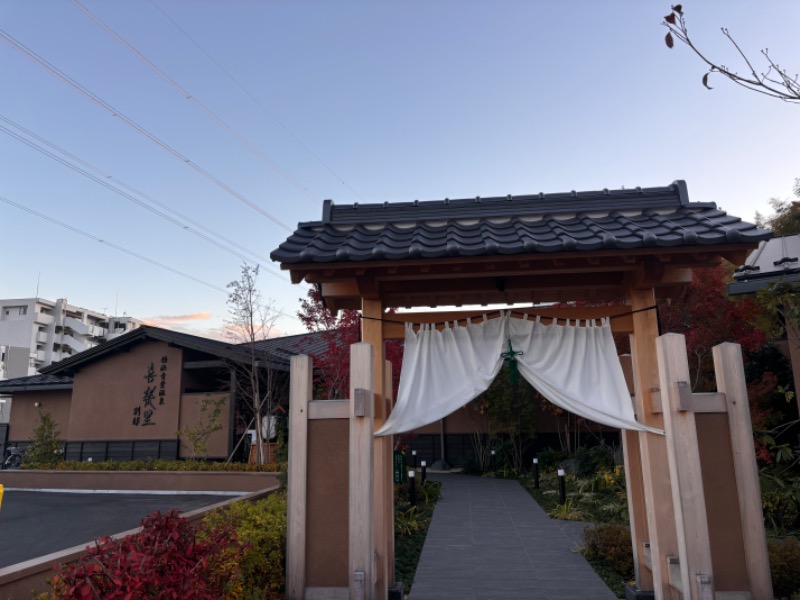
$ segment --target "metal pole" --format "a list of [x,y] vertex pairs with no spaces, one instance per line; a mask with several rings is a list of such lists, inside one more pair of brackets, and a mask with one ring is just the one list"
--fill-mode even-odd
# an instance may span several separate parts
[[539,467],[538,458],[533,458],[533,469],[534,489],[538,490],[540,487],[540,482]]
[[416,497],[415,474],[415,470],[408,470],[408,493],[409,501],[412,506],[416,506]]
[[558,469],[559,489],[559,504],[564,505],[566,501],[565,478],[565,471],[562,469]]
[[422,460],[424,461],[421,461],[421,484],[424,485],[426,481],[426,461]]

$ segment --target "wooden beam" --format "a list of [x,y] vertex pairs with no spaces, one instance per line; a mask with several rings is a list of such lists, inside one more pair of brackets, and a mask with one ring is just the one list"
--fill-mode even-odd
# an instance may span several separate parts
[[360,297],[360,292],[358,282],[354,279],[349,280],[322,282],[321,288],[322,295],[326,300],[330,298],[356,298]]
[[685,398],[691,394],[682,391],[690,377],[684,335],[671,333],[660,336],[657,341],[657,351],[661,390],[665,391],[664,419],[678,546],[678,554],[680,565],[680,587],[686,600],[701,600],[714,597],[714,586],[712,556],[695,416],[686,406],[690,401]]
[[[376,600],[372,584],[374,571],[373,510],[373,487],[372,483],[373,469],[373,420],[371,403],[367,403],[367,415],[356,416],[354,399],[356,395],[356,389],[372,389],[373,347],[367,343],[358,343],[351,346],[350,404],[349,491],[349,567],[350,599]],[[358,596],[355,592],[360,587],[364,596]]]
[[[642,479],[647,510],[647,527],[649,538],[653,588],[657,598],[672,598],[668,575],[667,555],[678,555],[665,437],[643,431],[638,434],[642,467]],[[630,309],[636,311],[633,315],[634,332],[631,336],[635,397],[635,412],[639,421],[651,427],[663,428],[663,416],[652,411],[652,400],[649,390],[659,386],[658,368],[656,359],[655,342],[658,335],[658,321],[654,310],[645,310],[655,305],[655,294],[653,289],[640,289],[630,286],[627,291]]]
[[[649,545],[644,545],[649,538],[647,526],[647,508],[645,498],[640,445],[637,431],[621,430],[624,460],[626,485],[636,585],[639,590],[653,590],[653,581],[649,559]],[[630,355],[620,356],[620,361],[629,391],[634,392],[632,359]]]
[[[633,323],[630,306],[621,305],[615,306],[583,307],[567,307],[519,308],[511,309],[514,314],[523,313],[533,316],[539,315],[543,318],[543,322],[550,323],[554,318],[562,320],[595,320],[614,316],[610,321],[613,333],[630,333],[633,329]],[[485,312],[473,311],[454,311],[399,313],[384,315],[383,330],[384,339],[404,339],[405,323],[436,323],[439,330],[444,327],[444,323],[457,321],[464,324],[467,318],[471,318],[474,323],[482,322],[484,313],[491,318],[495,318],[499,316],[498,310]]]
[[[372,477],[374,493],[373,516],[374,551],[377,556],[376,586],[375,593],[376,598],[385,598],[388,593],[390,566],[388,561],[390,541],[387,522],[393,523],[393,512],[389,512],[392,501],[388,496],[394,491],[389,487],[392,481],[391,450],[391,442],[389,438],[382,437],[373,439],[373,456]],[[372,400],[375,429],[380,428],[388,417],[387,408],[384,401],[386,368],[382,319],[384,315],[382,303],[378,300],[362,299],[362,340],[370,344],[374,352],[372,366]]]
[[726,343],[716,346],[712,350],[718,389],[726,398],[733,459],[748,579],[753,600],[770,600],[773,596],[772,585],[763,517],[758,468],[752,443],[752,427],[747,390],[743,366],[741,348],[738,344]]
[[[386,538],[386,581],[388,585],[395,581],[395,555],[394,522],[395,509],[394,504],[393,459],[394,441],[393,436],[383,436],[383,450],[385,454],[386,466],[386,474],[382,482],[377,482],[378,485],[383,485],[385,489],[383,524]],[[386,420],[390,416],[393,404],[393,391],[392,378],[393,368],[392,363],[386,360],[384,371],[384,416]]]
[[311,400],[308,405],[308,414],[307,418],[310,420],[319,419],[342,419],[349,418],[349,400]]
[[[719,393],[690,393],[687,398],[685,394],[682,398],[681,410],[687,410],[696,413],[723,413],[727,412],[727,408],[725,394]],[[653,389],[650,393],[652,398],[653,408],[653,412],[659,414],[663,413],[662,402],[662,397],[660,389]]]
[[290,366],[289,439],[288,458],[287,513],[286,600],[303,600],[305,591],[306,533],[307,467],[307,408],[312,396],[312,379],[313,367],[311,358],[305,355],[291,356]]

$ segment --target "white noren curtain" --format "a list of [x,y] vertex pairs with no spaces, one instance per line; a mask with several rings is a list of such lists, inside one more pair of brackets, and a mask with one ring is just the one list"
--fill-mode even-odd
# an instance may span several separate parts
[[375,435],[391,435],[410,431],[441,419],[467,404],[487,389],[500,370],[509,339],[514,350],[524,353],[516,357],[521,375],[552,403],[572,413],[602,424],[622,429],[645,430],[661,434],[662,430],[646,427],[635,420],[632,404],[615,348],[608,319],[597,326],[593,320],[583,324],[542,324],[540,320],[516,319],[505,313],[499,318],[466,325],[447,324],[441,332],[431,325],[424,325],[415,333],[411,324],[406,325],[405,347],[397,402],[389,418]]

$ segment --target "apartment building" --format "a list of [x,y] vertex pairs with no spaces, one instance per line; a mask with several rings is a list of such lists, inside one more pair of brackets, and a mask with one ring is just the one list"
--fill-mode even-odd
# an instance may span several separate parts
[[37,374],[39,369],[115,338],[140,326],[142,322],[129,316],[113,317],[69,304],[65,298],[52,301],[40,298],[0,299],[0,380]]

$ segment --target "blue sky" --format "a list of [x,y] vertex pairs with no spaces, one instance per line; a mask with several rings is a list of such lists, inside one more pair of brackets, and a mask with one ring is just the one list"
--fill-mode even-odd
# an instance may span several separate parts
[[[294,316],[307,289],[292,284],[267,256],[290,233],[279,225],[319,219],[325,197],[338,203],[400,201],[662,185],[685,178],[693,201],[714,201],[730,213],[752,221],[756,209],[768,214],[770,197],[788,198],[799,169],[800,108],[739,89],[718,77],[711,79],[712,92],[702,88],[703,64],[683,45],[668,51],[660,23],[670,4],[653,0],[536,2],[509,1],[295,2],[141,0],[129,2],[1,0],[0,29],[106,103],[116,117],[0,40],[0,125],[30,140],[17,124],[91,165],[109,185],[128,185],[211,231],[262,257],[261,291],[284,315],[275,328],[291,334],[303,331]],[[0,196],[212,285],[189,280],[0,202],[3,248],[0,264],[0,297],[31,297],[59,298],[91,309],[146,318],[157,324],[209,335],[221,328],[226,312],[225,284],[238,277],[242,260],[184,229],[159,217],[0,131]],[[785,1],[683,3],[691,35],[708,54],[730,67],[740,66],[718,27],[726,25],[743,48],[755,58],[762,47],[791,70],[800,70],[800,3]],[[81,5],[192,95],[188,100],[80,9]],[[178,158],[124,122],[120,114],[168,147]],[[232,135],[201,110],[210,110]]]

